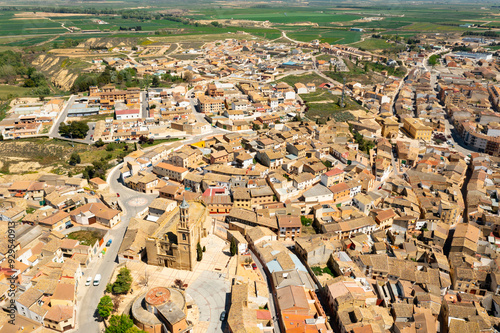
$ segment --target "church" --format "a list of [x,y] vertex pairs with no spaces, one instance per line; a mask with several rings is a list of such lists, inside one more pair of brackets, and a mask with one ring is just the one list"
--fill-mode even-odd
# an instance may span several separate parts
[[208,216],[207,209],[203,203],[196,201],[192,201],[189,203],[184,199],[181,204],[172,211],[170,218],[165,219],[156,231],[150,236],[146,240],[147,263],[150,265],[162,266],[182,270],[193,270],[197,259],[197,245],[200,241],[202,237],[206,237],[207,231],[204,226]]

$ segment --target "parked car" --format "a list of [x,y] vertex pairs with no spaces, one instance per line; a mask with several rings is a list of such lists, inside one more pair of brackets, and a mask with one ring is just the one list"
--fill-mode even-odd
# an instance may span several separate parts
[[71,224],[68,224],[64,227],[67,229],[71,228],[72,226],[73,228],[73,224],[69,223]]
[[94,279],[93,284],[94,286],[98,286],[100,284],[101,276],[100,274],[96,274],[95,278]]
[[109,247],[112,243],[112,239],[109,239],[106,244],[106,247]]
[[220,321],[224,321],[226,317],[226,312],[224,311],[223,310],[220,316]]
[[256,271],[257,267],[256,263],[252,263],[252,267],[254,271],[255,269]]
[[117,197],[120,197],[120,194],[118,193],[116,193]]
[[85,286],[90,286],[90,285],[92,282],[92,277],[89,277],[86,279]]

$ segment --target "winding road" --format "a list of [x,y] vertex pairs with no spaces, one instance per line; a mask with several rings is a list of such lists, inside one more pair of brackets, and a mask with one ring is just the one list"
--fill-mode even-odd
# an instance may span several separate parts
[[111,278],[114,270],[118,264],[117,255],[129,223],[131,218],[144,209],[158,196],[156,195],[149,195],[141,193],[128,189],[119,181],[121,164],[112,169],[107,178],[111,193],[114,192],[121,194],[118,199],[120,206],[124,208],[120,223],[109,232],[113,241],[110,247],[107,248],[107,253],[100,259],[96,258],[84,272],[85,278],[89,276],[94,277],[98,272],[103,277],[99,286],[87,286],[81,285],[78,291],[77,300],[80,305],[77,311],[77,327],[76,332],[86,333],[88,332],[100,332],[99,318],[97,312],[97,305],[104,292],[106,285]]

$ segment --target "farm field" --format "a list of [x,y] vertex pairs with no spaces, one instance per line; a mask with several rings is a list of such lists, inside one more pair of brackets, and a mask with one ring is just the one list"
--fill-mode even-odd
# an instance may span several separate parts
[[300,41],[308,42],[313,40],[318,39],[322,42],[326,42],[332,44],[338,43],[339,44],[348,44],[353,43],[360,40],[362,33],[352,31],[336,29],[309,28],[309,29],[291,31],[287,32],[287,36],[292,39]]
[[51,21],[47,19],[18,19],[14,16],[14,12],[8,11],[0,13],[0,36],[16,36],[23,35],[46,34],[52,34],[63,33],[67,31],[66,29],[62,28],[60,24],[56,22]]
[[299,8],[287,7],[289,8],[251,8],[239,9],[203,10],[200,15],[191,16],[191,18],[200,19],[227,19],[242,20],[265,21],[278,24],[286,24],[302,22],[307,22],[316,23],[321,25],[328,24],[332,22],[345,22],[361,18],[360,16],[339,11],[325,10],[319,7]]

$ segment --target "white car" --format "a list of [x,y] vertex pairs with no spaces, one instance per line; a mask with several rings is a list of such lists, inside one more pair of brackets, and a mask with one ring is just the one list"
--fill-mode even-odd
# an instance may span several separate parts
[[86,281],[85,286],[90,286],[90,285],[92,282],[92,277],[88,277]]

